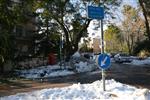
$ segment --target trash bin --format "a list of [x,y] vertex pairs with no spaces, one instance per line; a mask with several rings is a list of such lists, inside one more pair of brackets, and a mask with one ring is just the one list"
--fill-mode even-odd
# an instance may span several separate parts
[[48,63],[49,65],[53,65],[56,64],[56,55],[54,53],[50,53],[48,56]]

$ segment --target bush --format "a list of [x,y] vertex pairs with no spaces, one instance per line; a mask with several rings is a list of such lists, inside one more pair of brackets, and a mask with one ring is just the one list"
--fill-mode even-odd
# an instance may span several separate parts
[[149,40],[143,40],[145,41],[138,42],[136,46],[134,48],[133,53],[134,55],[138,55],[139,53],[139,56],[141,52],[142,54],[145,53],[147,54],[147,52],[150,52],[150,44],[149,46],[150,42]]
[[138,55],[140,58],[145,58],[149,56],[150,56],[150,52],[146,50],[141,50]]

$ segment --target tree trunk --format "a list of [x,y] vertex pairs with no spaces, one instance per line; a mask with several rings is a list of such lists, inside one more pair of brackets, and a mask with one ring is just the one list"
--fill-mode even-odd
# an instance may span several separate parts
[[83,36],[83,32],[85,32],[90,23],[91,20],[87,20],[87,22],[85,22],[85,24],[83,28],[81,30],[77,35],[76,39],[73,41],[75,41],[74,44],[72,40],[70,43],[69,39],[69,35],[67,34],[69,34],[65,28],[64,26],[64,30],[66,37],[66,43],[67,41],[66,45],[67,43],[66,52],[67,50],[66,55],[67,56],[66,60],[67,62],[70,58],[70,56],[72,56],[77,50],[78,52],[78,43],[79,43],[82,36]]
[[0,74],[3,74],[4,70],[4,64],[1,64],[0,67]]
[[145,18],[145,23],[147,36],[150,41],[150,30],[149,23],[147,17],[147,12],[145,8],[143,2],[144,4],[143,0],[139,0],[139,3],[142,9],[144,18]]
[[65,50],[65,57],[66,55],[65,61],[67,61],[67,63],[70,59],[70,57],[77,51],[73,48],[71,47],[73,46],[70,46],[66,45]]

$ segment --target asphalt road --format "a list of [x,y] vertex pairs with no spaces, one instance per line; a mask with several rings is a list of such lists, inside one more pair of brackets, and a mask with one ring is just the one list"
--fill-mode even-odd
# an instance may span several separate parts
[[[71,85],[74,83],[78,83],[80,82],[81,84],[86,83],[91,83],[97,80],[101,80],[101,71],[102,70],[98,69],[96,71],[84,73],[62,77],[48,78],[46,78],[41,81],[41,79],[35,80],[9,80],[9,82],[1,84],[0,85],[0,97],[3,96],[13,95],[14,94],[24,92],[28,92],[41,89],[48,88],[63,87]],[[106,79],[114,79],[119,82],[135,86],[141,88],[146,88],[150,89],[150,65],[140,66],[136,66],[132,65],[122,64],[112,63],[110,68],[105,72],[106,74]],[[107,86],[106,87],[107,89]]]
[[[110,68],[106,70],[105,75],[106,73],[106,79],[115,79],[115,80],[120,82],[123,83],[133,85],[138,87],[142,87],[149,88],[150,90],[150,65],[138,66],[126,64],[122,64],[112,63]],[[67,76],[63,77],[51,78],[46,79],[43,81],[47,81],[51,83],[76,83],[80,82],[81,84],[85,83],[89,83],[93,82],[97,80],[101,80],[101,71],[99,68],[98,70],[91,72],[78,74],[76,75]]]

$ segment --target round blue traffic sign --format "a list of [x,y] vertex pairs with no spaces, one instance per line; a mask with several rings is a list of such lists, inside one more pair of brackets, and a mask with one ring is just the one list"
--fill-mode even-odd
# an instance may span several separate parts
[[111,63],[109,55],[105,54],[100,54],[98,58],[98,64],[100,68],[105,69],[109,68],[110,66],[110,61]]

